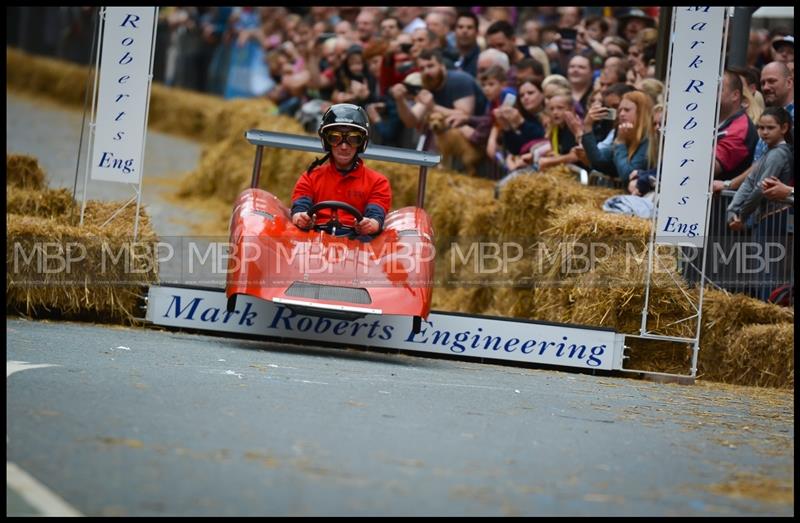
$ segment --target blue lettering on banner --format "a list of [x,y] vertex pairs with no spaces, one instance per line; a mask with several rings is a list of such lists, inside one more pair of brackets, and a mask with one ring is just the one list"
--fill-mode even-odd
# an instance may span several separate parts
[[[705,46],[704,34],[709,34],[710,26],[708,21],[694,19],[689,22],[689,28],[694,36],[687,42],[689,51],[682,53],[686,58],[679,58],[674,61],[676,69],[679,65],[688,74],[686,83],[681,87],[683,92],[693,97],[704,96],[705,82],[697,77],[698,72],[710,66],[706,64],[709,53],[718,52]],[[685,131],[688,136],[682,139],[682,150],[686,152],[687,156],[692,156],[690,150],[695,143],[694,136],[701,129],[696,129],[700,124],[692,113],[699,108],[699,100],[685,103],[684,114],[673,117],[678,119],[679,125],[673,132]],[[688,191],[693,190],[690,181],[699,174],[690,170],[690,165],[696,161],[694,157],[682,157],[680,163],[680,173],[674,173],[674,179],[678,187],[685,188],[682,194],[678,194],[675,203],[679,206],[685,206],[691,200],[691,195]],[[685,234],[688,238],[698,236],[699,223],[684,223],[680,216],[666,216],[666,220],[662,222],[662,233]],[[692,6],[684,8],[685,12],[690,12],[701,18],[703,13],[709,13],[710,6]]]
[[[696,236],[696,232],[698,227],[698,223],[688,224],[680,223],[678,218],[673,216],[669,216],[664,227],[664,232],[677,233],[684,234],[690,237]],[[684,205],[688,196],[684,196],[682,202]]]
[[180,318],[187,308],[191,307],[184,319],[193,320],[193,316],[203,298],[195,298],[191,300],[190,304],[187,304],[186,308],[181,309],[181,298],[177,295],[173,295],[172,300],[167,309],[167,312],[162,316],[166,318],[170,317],[170,311],[174,304],[175,312],[172,317],[176,318]]
[[127,14],[126,17],[120,26],[121,27],[125,27],[127,23],[128,24],[135,29],[138,28],[135,24],[136,21],[137,23],[140,19],[139,15]]
[[[453,353],[462,354],[469,348],[485,351],[499,351],[514,352],[513,346],[519,344],[521,340],[517,338],[510,338],[506,340],[501,336],[483,335],[480,326],[475,332],[468,330],[454,333],[446,330],[437,330],[432,321],[423,321],[423,328],[417,333],[410,332],[404,342],[441,346]],[[568,336],[563,336],[560,342],[529,339],[524,341],[519,348],[521,353],[530,354],[535,351],[526,349],[538,347],[537,355],[576,360],[585,360],[585,364],[590,367],[596,367],[602,364],[601,356],[605,354],[607,347],[604,343],[587,349],[585,345],[570,344]]]
[[330,319],[323,317],[314,317],[300,316],[295,312],[283,306],[278,306],[268,328],[279,330],[306,332],[310,330],[318,334],[323,334],[330,332],[338,336],[348,335],[353,338],[360,332],[366,332],[367,339],[389,340],[392,336],[393,326],[381,325],[379,320],[375,320],[371,323],[355,321],[340,320],[334,324]]
[[[124,160],[114,157],[113,152],[102,152],[101,158],[98,167],[105,168],[119,169],[125,174],[129,174],[135,171],[133,167],[135,160],[131,159]],[[140,29],[137,25],[141,17],[128,12],[119,27],[135,30]],[[134,62],[134,57],[131,51],[125,51],[117,60],[118,65],[129,65]],[[125,47],[131,47],[136,40],[131,36],[126,36],[119,41],[120,46]],[[121,92],[116,95],[115,103],[124,103],[132,96],[128,93]],[[125,139],[126,131],[118,130],[113,132],[113,141],[119,142]],[[126,84],[131,79],[130,75],[124,74],[117,79],[117,84],[121,86]],[[127,113],[121,109],[113,121],[120,122]]]
[[[113,168],[122,170],[126,175],[133,171],[133,165],[134,159],[129,159],[125,160],[114,158],[113,152],[103,152],[98,166],[105,168]],[[118,132],[118,137],[120,133],[125,133],[124,132]]]
[[[602,344],[593,346],[571,343],[568,336],[561,336],[559,341],[540,339],[523,339],[485,333],[483,327],[454,332],[446,329],[437,329],[431,320],[422,322],[422,327],[419,333],[409,332],[402,341],[460,354],[477,352],[481,356],[491,353],[512,353],[518,350],[521,354],[561,359],[571,363],[580,362],[588,367],[599,367],[603,362],[602,357],[607,354],[608,345]],[[375,339],[389,342],[395,334],[393,325],[383,325],[379,319],[369,321],[349,320],[333,320],[323,317],[303,316],[281,305],[277,305],[267,325],[268,329],[291,333],[304,333],[313,332],[320,335],[328,333],[340,337],[336,341],[345,343],[361,335],[368,340]],[[244,309],[224,313],[220,308],[205,306],[204,298],[196,297],[186,301],[179,295],[173,293],[166,311],[161,317],[205,323],[227,324],[232,317],[238,315],[238,325],[255,326],[258,314],[250,301],[244,302]]]

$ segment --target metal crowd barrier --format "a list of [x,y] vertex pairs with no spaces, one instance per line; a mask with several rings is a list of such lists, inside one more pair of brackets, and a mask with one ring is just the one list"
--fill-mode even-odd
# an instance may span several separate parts
[[741,293],[765,301],[794,306],[794,275],[793,266],[794,244],[794,209],[793,200],[775,201],[764,199],[758,210],[747,220],[743,231],[736,232],[729,229],[726,222],[726,211],[735,194],[734,190],[724,190],[713,196],[708,231],[709,236],[705,252],[701,249],[683,248],[679,264],[687,281],[695,284],[699,282],[702,255],[706,258],[705,274],[707,283],[734,293]]

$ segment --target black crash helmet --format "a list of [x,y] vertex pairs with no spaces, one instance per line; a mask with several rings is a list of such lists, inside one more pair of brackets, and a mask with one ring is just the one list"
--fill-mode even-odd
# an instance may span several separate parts
[[358,129],[365,133],[366,138],[360,147],[357,152],[362,153],[366,150],[369,140],[369,120],[368,116],[363,108],[354,104],[342,103],[333,105],[324,113],[318,132],[324,148],[326,151],[330,151],[330,147],[325,141],[323,137],[323,133],[327,127],[336,126],[350,126]]

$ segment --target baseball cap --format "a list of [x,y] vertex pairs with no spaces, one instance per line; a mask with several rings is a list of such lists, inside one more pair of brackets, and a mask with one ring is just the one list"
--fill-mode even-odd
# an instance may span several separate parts
[[772,44],[773,49],[778,50],[780,46],[785,45],[789,45],[794,46],[794,37],[791,35],[787,35],[779,38],[773,41]]

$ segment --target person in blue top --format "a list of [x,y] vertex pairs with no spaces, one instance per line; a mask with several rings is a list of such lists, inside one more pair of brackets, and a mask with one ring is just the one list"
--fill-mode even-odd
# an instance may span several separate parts
[[648,95],[639,91],[633,91],[623,95],[618,111],[618,122],[615,139],[610,148],[604,149],[598,148],[597,140],[592,130],[592,125],[588,118],[584,124],[582,136],[576,136],[583,147],[592,168],[610,175],[616,176],[623,186],[627,186],[632,171],[646,169],[655,164],[656,159],[648,157],[649,142],[652,132],[652,101]]
[[732,201],[727,208],[727,218],[728,226],[731,230],[740,231],[744,229],[744,223],[747,216],[753,213],[764,202],[763,193],[763,183],[766,179],[774,177],[779,181],[787,184],[793,181],[793,159],[791,122],[789,113],[783,107],[768,107],[762,114],[759,120],[758,129],[759,136],[767,146],[767,152],[754,164],[752,172],[738,189]]

